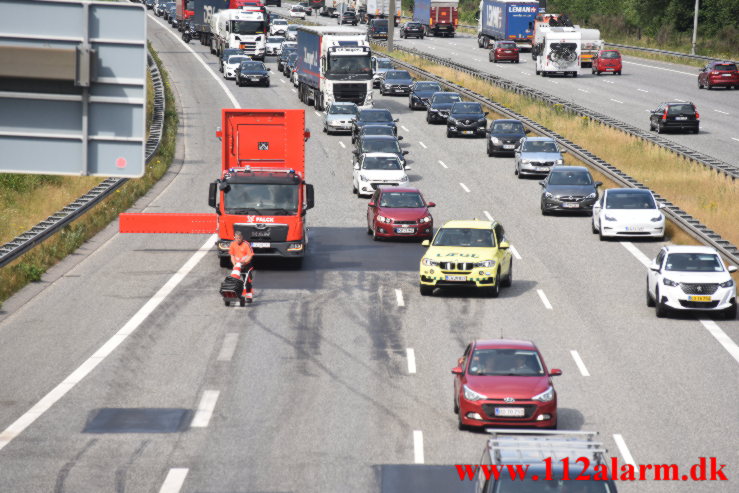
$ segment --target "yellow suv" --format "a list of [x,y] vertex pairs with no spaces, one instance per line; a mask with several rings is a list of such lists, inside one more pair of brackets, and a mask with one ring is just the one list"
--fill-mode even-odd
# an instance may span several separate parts
[[445,223],[437,232],[432,241],[426,240],[421,245],[429,247],[420,263],[420,293],[424,296],[431,295],[435,287],[475,287],[483,289],[492,297],[498,296],[501,286],[508,287],[512,282],[512,257],[503,227],[496,221],[471,220],[465,221],[458,220]]

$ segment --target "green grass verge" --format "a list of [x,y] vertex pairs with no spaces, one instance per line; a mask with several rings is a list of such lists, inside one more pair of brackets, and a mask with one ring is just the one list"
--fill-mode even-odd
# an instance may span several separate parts
[[0,270],[0,304],[30,282],[39,281],[46,270],[71,253],[117,218],[118,214],[128,209],[156,183],[165,173],[172,161],[175,153],[178,119],[175,102],[168,75],[155,51],[151,52],[160,70],[165,89],[166,107],[163,134],[159,150],[147,165],[144,177],[137,179],[130,179],[125,184],[80,218],[65,227],[52,237]]

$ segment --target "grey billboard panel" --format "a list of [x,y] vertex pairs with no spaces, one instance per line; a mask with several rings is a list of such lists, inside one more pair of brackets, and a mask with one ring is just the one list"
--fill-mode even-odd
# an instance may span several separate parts
[[70,0],[0,0],[0,59],[4,62],[0,74],[0,172],[8,172],[139,177],[143,175],[145,163],[145,117],[147,58],[146,45],[146,8],[140,4]]

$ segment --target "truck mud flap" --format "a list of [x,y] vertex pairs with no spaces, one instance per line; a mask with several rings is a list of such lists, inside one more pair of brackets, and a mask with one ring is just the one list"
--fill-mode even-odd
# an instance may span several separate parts
[[121,213],[119,217],[119,233],[152,233],[175,234],[212,234],[216,232],[218,226],[217,215],[213,213]]

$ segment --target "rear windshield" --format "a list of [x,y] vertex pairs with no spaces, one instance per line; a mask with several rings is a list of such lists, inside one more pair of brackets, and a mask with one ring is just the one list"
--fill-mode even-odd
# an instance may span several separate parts
[[526,152],[558,153],[557,147],[555,143],[550,141],[528,141],[524,143],[522,150]]
[[620,58],[620,53],[616,51],[603,51],[605,52],[601,52],[601,58],[606,59],[616,59]]
[[682,105],[670,105],[668,108],[668,116],[679,115],[695,115],[695,109],[692,105],[688,104],[684,104]]
[[420,26],[420,24],[418,23],[408,23],[406,26],[410,28],[419,28]]
[[585,171],[572,171],[556,172],[552,171],[549,181],[549,185],[592,185],[593,181],[589,173]]
[[723,272],[723,267],[721,262],[717,255],[713,254],[700,253],[673,253],[668,255],[665,265],[665,270],[670,271],[697,272]]
[[737,71],[737,66],[734,64],[717,64],[714,66],[714,70],[721,71]]
[[438,94],[433,97],[433,102],[438,103],[451,103],[461,101],[461,97],[456,94]]
[[522,124],[517,122],[496,122],[493,126],[493,133],[524,133],[524,128]]
[[632,191],[623,191],[621,192],[611,192],[607,194],[606,209],[656,209],[656,205],[652,196],[648,193]]

